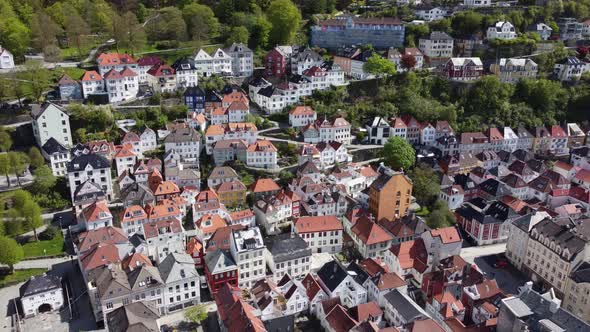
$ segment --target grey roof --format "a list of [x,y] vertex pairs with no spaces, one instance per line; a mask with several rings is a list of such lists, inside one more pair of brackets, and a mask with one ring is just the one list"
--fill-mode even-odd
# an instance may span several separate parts
[[128,196],[133,192],[135,193],[135,197],[129,197],[134,201],[138,201],[153,200],[154,196],[151,190],[146,185],[139,183],[132,183],[124,188],[121,192],[120,196],[123,200],[127,200]]
[[[514,298],[508,298],[503,300],[504,305],[516,316],[528,323],[529,327],[531,331],[542,331],[543,320],[548,320],[566,331],[590,331],[590,325],[582,320],[576,317],[571,313],[561,307],[556,310],[551,311],[551,297],[554,296],[550,293],[540,294],[532,290],[526,290]],[[544,324],[546,327],[548,324]]]
[[216,166],[211,172],[208,177],[208,179],[217,179],[234,178],[234,177],[238,178],[238,175],[236,171],[232,168],[228,166]]
[[252,52],[245,44],[241,43],[234,43],[223,51],[227,52],[225,53],[234,52]]
[[392,305],[395,310],[397,310],[399,316],[403,317],[403,320],[407,322],[412,322],[421,318],[428,318],[428,316],[423,309],[418,306],[413,300],[406,295],[402,293],[397,289],[395,289],[388,293],[384,296],[385,300]]
[[86,181],[77,186],[74,191],[73,198],[74,202],[78,202],[88,200],[98,200],[103,199],[107,196],[99,185],[90,180],[86,180]]
[[171,132],[164,140],[165,143],[192,142],[201,142],[201,134],[193,128],[178,128]]
[[139,283],[144,282],[149,279],[152,285],[157,283],[161,285],[163,282],[160,276],[156,267],[150,266],[142,266],[135,269],[130,272],[127,276],[130,285],[133,291],[141,287],[147,286]]
[[445,32],[437,31],[432,31],[428,37],[423,37],[423,39],[436,40],[453,40],[453,38],[446,33]]
[[533,230],[535,230],[550,242],[563,248],[567,248],[571,255],[570,261],[574,259],[578,253],[582,252],[587,244],[587,241],[577,235],[573,229],[566,225],[561,225],[549,219],[543,220],[533,227]]
[[144,237],[143,235],[138,233],[134,233],[133,235],[129,237],[129,241],[135,249],[136,248],[140,246],[146,242]]
[[352,262],[347,268],[348,273],[360,284],[363,285],[364,283],[369,277],[368,273],[360,266],[355,262]]
[[266,238],[265,241],[266,246],[273,257],[275,263],[307,257],[311,257],[311,250],[305,241],[297,234],[286,233]]
[[94,153],[89,154],[76,156],[68,163],[67,168],[68,172],[84,171],[88,164],[94,169],[110,168],[111,164],[109,160],[102,156]]
[[529,213],[516,219],[513,222],[514,225],[523,231],[528,233],[529,231],[531,222],[534,215],[534,213]]
[[171,253],[159,264],[158,268],[163,281],[167,283],[178,280],[193,277],[198,277],[198,274],[195,269],[194,262],[191,256],[185,253]]
[[51,155],[55,153],[67,153],[68,149],[66,148],[56,140],[52,137],[50,137],[42,147],[43,150],[49,155]]
[[264,321],[264,325],[267,332],[289,332],[294,331],[295,319],[294,315],[283,315],[285,316],[280,316],[276,318],[269,319]]
[[171,67],[176,71],[195,70],[196,70],[196,68],[195,63],[193,58],[184,57],[175,61]]
[[202,96],[204,97],[206,93],[205,92],[201,87],[197,86],[189,86],[191,87],[187,87],[183,95],[186,96]]
[[180,169],[177,165],[172,167],[167,167],[165,170],[166,180],[170,177],[177,177],[182,180],[187,180],[200,179],[200,172],[197,170],[189,168],[184,168]]
[[106,324],[109,331],[114,332],[157,332],[159,329],[157,320],[160,316],[157,310],[152,302],[143,301],[141,302],[135,302],[125,305],[114,310],[106,314]]
[[205,256],[205,264],[210,274],[215,274],[219,270],[224,270],[231,267],[237,268],[236,263],[228,252],[224,250],[215,250],[212,252],[208,252]]
[[57,276],[49,274],[44,274],[40,276],[32,276],[20,287],[19,292],[21,297],[25,296],[29,296],[37,294],[46,292],[51,290],[58,289],[62,287],[61,282],[61,278]]

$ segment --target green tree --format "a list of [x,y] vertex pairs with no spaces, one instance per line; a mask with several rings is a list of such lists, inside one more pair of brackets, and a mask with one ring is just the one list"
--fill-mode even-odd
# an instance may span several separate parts
[[202,41],[212,38],[218,37],[220,32],[220,24],[212,9],[210,7],[196,3],[191,3],[183,8],[182,12],[182,16],[187,26],[187,29],[190,35],[193,40]]
[[389,166],[395,170],[408,169],[414,165],[416,156],[415,155],[415,151],[411,145],[403,139],[399,137],[395,136],[390,138],[384,146],[383,151],[383,156],[385,164]]
[[206,309],[206,306],[202,304],[198,304],[191,307],[184,312],[184,317],[188,322],[199,324],[208,317],[208,313]]
[[27,157],[24,153],[20,152],[9,152],[8,155],[11,173],[14,173],[17,177],[17,181],[20,187],[20,175],[26,170],[26,166],[27,162],[28,162]]
[[42,63],[40,61],[30,60],[25,62],[25,69],[24,74],[26,78],[30,83],[31,92],[35,100],[39,101],[43,95],[45,91],[49,88],[51,83],[50,78],[50,73],[48,69],[44,68]]
[[394,75],[397,72],[395,63],[392,62],[382,57],[376,53],[373,53],[367,60],[363,66],[363,70],[368,73],[372,74],[378,77],[390,75]]
[[439,179],[434,170],[430,167],[418,166],[408,172],[408,176],[412,179],[413,185],[413,193],[420,205],[432,206],[436,200],[440,190]]
[[187,26],[183,18],[182,11],[175,7],[165,7],[158,11],[159,16],[151,21],[146,27],[147,36],[150,41],[170,40],[171,41],[185,41],[187,38]]
[[[10,17],[4,20],[0,15],[0,44],[5,48],[10,50],[16,58],[23,56],[30,43],[31,33],[28,27],[15,17]],[[4,16],[4,13],[0,14]]]
[[230,29],[229,37],[226,41],[226,45],[229,46],[233,44],[234,43],[243,43],[247,44],[248,43],[249,35],[248,29],[242,26],[237,26],[239,27],[234,27]]
[[271,43],[280,45],[289,44],[292,42],[299,27],[299,24],[301,20],[301,13],[295,4],[289,0],[273,0],[271,3],[267,11],[267,15],[268,19],[272,25],[272,28],[270,32],[270,39]]
[[460,12],[453,16],[451,25],[454,32],[458,35],[462,36],[466,36],[474,34],[481,30],[483,20],[483,16],[477,12],[469,11],[464,12]]
[[441,200],[437,200],[434,205],[433,209],[430,214],[427,218],[427,224],[430,228],[435,229],[445,227],[453,226],[456,222],[455,218],[452,212],[448,208],[445,202]]
[[10,186],[9,176],[10,170],[10,162],[7,154],[0,154],[0,174],[4,174],[5,175],[8,186],[9,188]]
[[4,264],[9,266],[11,273],[14,271],[14,265],[21,261],[24,256],[23,248],[13,239],[2,236],[0,239],[0,263]]
[[40,194],[49,192],[55,186],[57,182],[57,178],[54,176],[52,171],[50,167],[46,165],[42,165],[34,171],[35,179],[33,185],[34,191]]
[[259,16],[256,21],[253,30],[250,40],[250,44],[249,45],[253,48],[260,48],[265,49],[269,44],[270,35],[272,28],[272,24],[263,16]]
[[146,44],[146,35],[143,26],[138,23],[136,15],[130,12],[127,12],[121,16],[114,14],[112,21],[112,28],[113,38],[115,39],[116,47],[119,52],[119,47],[129,50],[133,55],[135,50],[140,49]]
[[5,152],[9,151],[13,144],[12,138],[9,132],[4,128],[0,128],[0,151]]
[[73,11],[66,17],[65,22],[65,32],[69,42],[75,44],[78,51],[78,55],[79,59],[83,59],[82,48],[85,44],[85,40],[84,36],[90,34],[90,29],[88,25],[80,15],[75,11]]
[[63,30],[58,24],[54,22],[50,16],[43,12],[38,12],[33,18],[31,27],[32,33],[32,45],[38,50],[44,51],[43,50],[50,45],[55,45],[57,42],[57,36],[63,32]]
[[39,149],[36,147],[31,147],[28,153],[28,157],[30,162],[30,166],[36,169],[44,165],[45,165],[45,160]]
[[31,199],[26,201],[24,206],[21,212],[23,219],[23,229],[26,231],[33,231],[34,235],[35,241],[38,241],[37,229],[43,225],[43,220],[41,214],[41,209],[37,203]]

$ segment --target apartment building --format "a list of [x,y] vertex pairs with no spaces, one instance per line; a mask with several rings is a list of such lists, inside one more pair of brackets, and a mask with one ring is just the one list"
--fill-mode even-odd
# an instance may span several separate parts
[[444,32],[437,31],[433,31],[429,35],[419,39],[419,48],[423,55],[431,59],[451,58],[453,55],[453,51],[454,39]]
[[407,215],[408,214],[411,201],[413,184],[409,178],[402,172],[396,172],[383,166],[378,169],[379,174],[378,178],[369,186],[369,210],[377,220],[385,219],[393,221]]
[[31,115],[33,119],[32,123],[33,131],[37,145],[41,148],[50,138],[54,138],[57,142],[65,147],[71,147],[73,144],[70,127],[69,117],[64,108],[52,103],[45,103],[41,105],[32,105]]
[[232,231],[230,250],[231,254],[239,268],[239,284],[240,288],[246,289],[251,288],[256,281],[266,278],[266,266],[264,254],[266,248],[260,231],[258,227],[253,227],[246,229]]
[[98,154],[76,155],[68,164],[67,169],[67,173],[70,191],[73,203],[75,194],[79,186],[88,181],[93,183],[104,192],[108,200],[113,199],[113,188],[110,170],[111,166],[110,162],[105,158]]
[[313,253],[337,253],[341,251],[343,243],[343,226],[341,221],[334,215],[328,215],[324,216],[312,216],[302,217],[296,220],[294,226],[295,232],[305,240]]

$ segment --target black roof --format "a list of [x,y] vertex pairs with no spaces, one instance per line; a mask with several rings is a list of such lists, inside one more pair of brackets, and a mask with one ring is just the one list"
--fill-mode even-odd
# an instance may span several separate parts
[[[90,180],[86,180],[86,181],[77,186],[74,191],[73,197],[75,202],[84,201],[94,199],[99,200],[107,197],[101,187],[97,184]],[[84,192],[82,193],[83,188]]]
[[42,293],[52,290],[61,288],[61,278],[57,276],[49,274],[44,274],[40,276],[33,276],[28,280],[20,287],[19,292],[21,297],[26,296],[30,296],[35,294]]
[[271,85],[272,86],[268,86],[259,90],[258,89],[258,94],[269,98],[273,95],[274,91],[275,90],[273,86]]
[[590,283],[590,262],[584,262],[575,268],[571,275],[571,279],[578,283]]
[[365,284],[364,283],[369,277],[368,273],[360,266],[355,262],[352,262],[347,268],[348,273],[361,285]]
[[64,153],[68,152],[68,149],[66,148],[56,140],[52,137],[50,137],[42,147],[42,148],[47,154],[51,155],[55,153]]
[[330,261],[322,266],[317,273],[317,275],[323,282],[330,291],[330,292],[334,290],[337,286],[341,284],[343,280],[347,277],[348,273],[338,262],[334,261]]
[[584,250],[587,241],[582,238],[572,229],[567,225],[561,225],[549,219],[544,219],[532,228],[549,240],[550,243],[553,242],[563,248],[567,248],[571,254],[570,261],[573,260],[576,254]]
[[298,234],[290,233],[286,233],[266,238],[264,242],[272,256],[275,263],[311,256],[311,250],[305,241]]
[[91,153],[86,155],[80,155],[75,157],[68,163],[67,167],[67,171],[69,172],[84,171],[87,165],[91,165],[93,169],[110,168],[111,164],[109,160],[102,156],[94,153]]
[[195,70],[196,68],[195,64],[194,59],[186,57],[185,57],[175,61],[172,66],[176,71],[191,70]]
[[269,319],[264,321],[264,325],[267,332],[289,332],[294,331],[294,327],[295,321],[294,315],[283,315],[285,316],[280,316],[276,318]]
[[205,92],[201,87],[195,86],[189,86],[191,87],[187,87],[184,93],[184,96],[205,96],[206,93]]

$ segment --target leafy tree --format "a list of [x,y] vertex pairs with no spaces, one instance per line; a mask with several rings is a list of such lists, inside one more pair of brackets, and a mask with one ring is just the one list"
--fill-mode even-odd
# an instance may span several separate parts
[[28,153],[28,157],[30,162],[30,166],[36,169],[44,165],[45,165],[45,160],[40,151],[37,147],[31,147]]
[[0,151],[5,152],[7,152],[12,147],[13,143],[12,138],[9,132],[4,128],[0,128]]
[[399,137],[395,136],[390,138],[384,146],[383,151],[383,156],[385,164],[389,166],[395,170],[408,169],[415,163],[415,151],[411,145],[403,139]]
[[272,24],[272,28],[270,32],[270,39],[271,43],[282,45],[286,44],[290,44],[293,40],[298,29],[301,18],[301,14],[298,8],[289,0],[275,0],[271,2],[267,12],[268,21]]
[[430,214],[427,218],[427,223],[430,228],[434,229],[446,227],[453,226],[456,222],[455,218],[453,214],[448,208],[445,202],[441,200],[437,200],[434,205],[433,209]]
[[407,70],[411,70],[412,69],[416,66],[417,62],[417,61],[414,55],[410,54],[405,54],[401,57],[400,61],[401,67]]
[[8,155],[9,162],[10,168],[11,173],[12,173],[16,174],[19,185],[20,187],[20,176],[26,169],[26,163],[28,162],[27,157],[24,153],[20,152],[9,152]]
[[436,199],[440,190],[439,180],[437,175],[433,169],[429,167],[419,166],[408,172],[408,176],[412,179],[413,185],[413,193],[420,205],[432,206]]
[[85,38],[83,38],[84,35],[88,35],[90,33],[90,29],[88,25],[84,20],[77,12],[73,11],[65,19],[65,31],[68,38],[69,42],[73,42],[76,46],[78,51],[78,55],[81,60],[83,56],[82,48],[85,44]]
[[453,16],[451,25],[453,30],[457,35],[462,36],[467,36],[476,33],[481,30],[482,23],[483,19],[482,15],[476,12],[470,11],[460,12]]
[[35,241],[38,241],[38,235],[36,229],[43,225],[43,220],[41,214],[41,209],[39,205],[31,199],[26,201],[24,206],[21,212],[24,219],[23,222],[23,229],[26,231],[33,231],[34,235]]
[[34,190],[39,193],[44,193],[49,191],[55,186],[57,182],[57,178],[54,176],[52,171],[50,167],[46,165],[42,165],[34,171],[35,179],[33,186]]
[[367,60],[363,66],[363,70],[368,73],[372,74],[378,77],[390,75],[394,75],[396,72],[396,64],[382,57],[376,53],[373,53]]
[[10,268],[11,274],[14,270],[14,265],[21,261],[24,257],[24,253],[22,247],[13,239],[3,236],[0,239],[0,263],[8,265]]
[[175,7],[166,7],[159,10],[159,16],[150,22],[146,27],[148,39],[152,41],[163,40],[184,41],[187,37],[187,26],[183,18],[182,11]]
[[30,82],[31,91],[35,100],[39,101],[43,95],[44,92],[49,88],[50,84],[50,71],[43,67],[40,61],[30,60],[25,62],[25,70],[24,74],[27,80],[31,81]]
[[202,304],[198,304],[191,307],[184,312],[184,318],[188,321],[192,323],[196,323],[199,324],[208,317],[208,313],[206,309],[206,306]]
[[32,44],[36,49],[41,50],[45,50],[46,46],[57,44],[57,36],[63,32],[63,30],[58,24],[54,22],[50,16],[43,12],[38,12],[33,18],[31,27],[32,31]]
[[229,23],[229,20],[232,15],[236,10],[235,5],[233,0],[220,0],[217,5],[215,9],[215,13],[218,18],[222,20],[221,21],[225,23]]
[[220,32],[220,25],[218,20],[213,11],[210,7],[196,3],[192,3],[184,7],[182,11],[182,15],[192,39],[200,41],[218,37]]
[[117,50],[119,51],[119,47],[127,49],[134,53],[134,50],[139,49],[146,43],[146,37],[144,29],[142,25],[138,23],[136,16],[132,12],[127,12],[121,16],[114,14],[112,21],[112,31],[115,41]]
[[4,174],[6,178],[7,184],[8,182],[8,187],[10,187],[9,175],[10,171],[10,162],[7,154],[0,154],[0,174]]
[[230,30],[229,37],[226,42],[226,45],[230,45],[234,43],[248,43],[249,35],[248,29],[242,26],[237,26],[239,27],[234,27]]
[[257,19],[253,28],[252,34],[250,40],[250,46],[254,48],[257,47],[265,49],[269,44],[270,35],[272,28],[272,24],[263,16],[257,17]]

